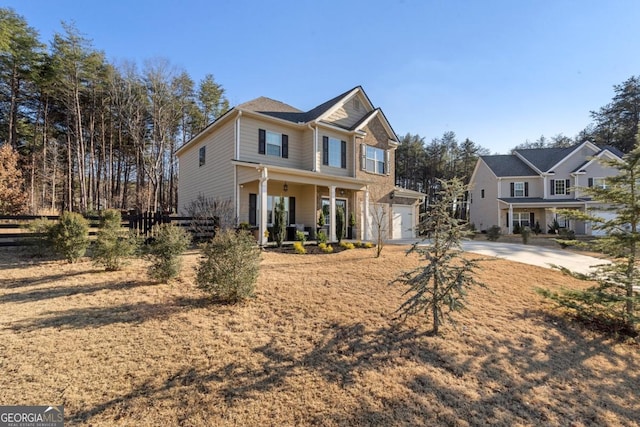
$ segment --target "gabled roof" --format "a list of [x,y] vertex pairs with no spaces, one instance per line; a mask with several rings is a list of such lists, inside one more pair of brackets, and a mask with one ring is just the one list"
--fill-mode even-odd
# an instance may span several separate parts
[[488,156],[482,156],[480,157],[487,165],[497,177],[531,176],[538,176],[540,175],[519,158],[513,155],[492,155]]
[[527,149],[521,149],[515,150],[516,155],[520,155],[521,156],[535,167],[542,172],[548,172],[555,166],[575,150],[582,144],[572,146],[563,148],[549,148]]
[[584,173],[586,168],[591,164],[604,156],[616,158],[620,159],[625,155],[620,150],[614,147],[610,146],[606,146],[591,158],[588,159],[573,171],[575,174],[580,172]]

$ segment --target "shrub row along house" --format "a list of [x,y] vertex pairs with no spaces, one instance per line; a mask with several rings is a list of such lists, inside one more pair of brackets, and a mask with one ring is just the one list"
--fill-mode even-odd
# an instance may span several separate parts
[[589,235],[597,234],[588,222],[568,220],[556,212],[560,209],[594,210],[596,214],[606,218],[611,212],[597,212],[598,204],[581,194],[580,187],[607,186],[607,177],[617,175],[617,169],[602,165],[598,160],[602,158],[621,160],[622,154],[618,149],[611,147],[600,148],[589,141],[565,148],[519,149],[508,155],[480,156],[470,180],[470,194],[469,219],[479,230],[483,231],[495,225],[501,227],[501,232],[511,234],[515,228],[526,227],[535,228],[537,223],[543,232],[547,231],[548,226],[556,221],[559,227],[574,230],[576,234]]
[[336,241],[336,210],[342,206],[346,218],[354,217],[356,224],[355,239],[374,240],[374,224],[381,219],[390,239],[414,237],[419,217],[419,206],[425,194],[395,187],[395,151],[400,141],[380,108],[375,108],[362,88],[358,86],[308,111],[303,111],[276,100],[261,97],[232,108],[177,151],[179,162],[179,206],[182,211],[198,197],[231,200],[238,223],[247,223],[256,228],[260,243],[266,243],[269,228],[272,224],[274,208],[279,197],[284,197],[286,222],[291,230],[304,230],[314,237],[319,216],[324,214],[329,240]]

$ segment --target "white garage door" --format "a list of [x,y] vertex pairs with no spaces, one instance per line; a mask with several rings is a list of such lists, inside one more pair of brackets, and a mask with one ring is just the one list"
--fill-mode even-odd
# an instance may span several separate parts
[[[605,219],[606,220],[611,220],[615,218],[616,217],[616,213],[615,212],[605,211],[594,211],[590,213],[592,214]],[[591,235],[596,236],[603,236],[607,234],[604,230],[594,230],[592,227]]]
[[414,217],[414,207],[410,205],[393,205],[392,210],[393,226],[392,239],[403,239],[415,237],[414,222],[413,215]]

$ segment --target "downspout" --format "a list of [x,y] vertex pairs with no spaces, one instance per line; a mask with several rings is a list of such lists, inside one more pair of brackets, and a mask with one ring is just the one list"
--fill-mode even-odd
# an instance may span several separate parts
[[317,152],[318,148],[317,133],[317,126],[313,128],[311,123],[308,124],[309,129],[313,131],[313,159],[312,170],[313,172],[317,172]]
[[[236,224],[239,220],[240,202],[240,193],[241,191],[238,184],[238,166],[234,164],[234,183],[233,183],[235,191],[235,218]],[[240,117],[243,111],[239,110],[235,126],[235,156],[236,160],[240,160]]]
[[257,168],[261,174],[259,181],[259,201],[260,209],[259,232],[259,238],[260,246],[265,246],[268,240],[265,234],[267,230],[267,198],[268,176],[268,172],[266,167],[262,166]]

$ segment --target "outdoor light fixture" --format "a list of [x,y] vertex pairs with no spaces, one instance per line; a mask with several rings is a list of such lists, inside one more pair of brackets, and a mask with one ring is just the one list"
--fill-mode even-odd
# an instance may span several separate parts
[[340,191],[340,195],[343,196],[344,196],[345,192],[344,189],[341,189]]
[[283,186],[283,191],[286,192],[288,191],[288,184],[285,182]]

